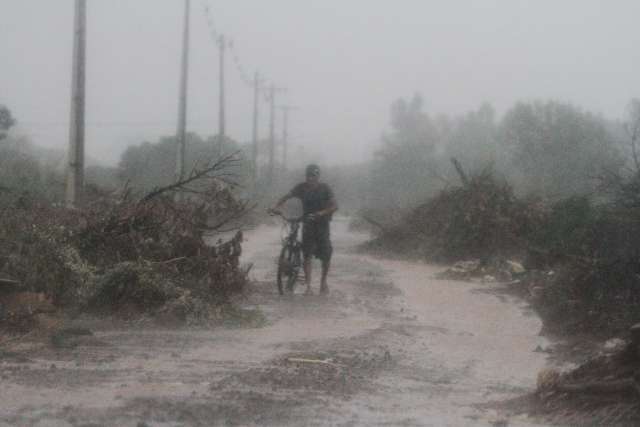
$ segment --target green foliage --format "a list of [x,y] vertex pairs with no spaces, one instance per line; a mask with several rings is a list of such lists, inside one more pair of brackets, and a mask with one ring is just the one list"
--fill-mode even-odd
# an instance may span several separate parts
[[6,193],[18,193],[25,196],[34,196],[52,201],[60,198],[63,190],[62,177],[53,168],[44,166],[35,153],[34,148],[25,137],[7,136],[5,132],[11,128],[15,123],[10,110],[6,106],[0,105],[0,202],[6,202]]
[[83,282],[92,277],[93,271],[83,263],[76,249],[68,242],[67,228],[57,219],[64,214],[61,208],[52,207],[45,203],[39,203],[28,197],[13,195],[9,195],[0,202],[0,271],[4,276],[18,279],[28,290],[47,293],[57,301],[73,298]]
[[584,255],[586,232],[596,222],[598,215],[589,198],[584,196],[573,196],[555,203],[551,208],[544,222],[531,237],[531,242],[538,247],[548,252],[578,255]]
[[596,186],[594,179],[602,170],[618,170],[622,163],[614,143],[614,139],[607,130],[605,121],[601,118],[582,111],[570,105],[549,101],[550,102],[519,103],[507,112],[501,125],[504,144],[509,152],[511,164],[520,171],[523,184],[527,190],[555,198],[565,197],[576,194],[585,194],[593,192]]
[[383,146],[377,153],[372,165],[369,193],[370,204],[386,207],[401,206],[408,204],[416,204],[430,194],[432,189],[429,185],[434,175],[434,160],[433,156],[438,140],[437,130],[433,122],[423,110],[423,100],[419,95],[415,95],[409,102],[402,99],[395,102],[391,109],[391,118],[392,132],[383,136]]
[[[137,146],[130,146],[122,155],[118,167],[118,177],[121,184],[128,183],[130,187],[139,192],[144,193],[156,188],[168,185],[175,181],[177,142],[175,136],[161,138],[157,143],[145,142]],[[187,139],[185,170],[187,174],[193,169],[207,160],[216,158],[218,152],[217,143],[214,137],[205,139],[195,134],[188,134]],[[249,162],[243,161],[240,166],[227,171],[229,178],[238,180],[240,184],[249,174]],[[239,144],[227,138],[223,150],[225,154],[230,154],[240,150]]]
[[471,111],[459,117],[448,118],[443,116],[439,121],[442,150],[439,162],[447,162],[451,157],[455,157],[470,171],[480,171],[488,165],[494,165],[502,163],[502,159],[499,153],[499,147],[498,132],[494,108],[488,104],[483,104],[477,110]]
[[118,175],[118,169],[113,167],[107,167],[94,165],[85,167],[85,182],[87,186],[94,186],[98,189],[112,191],[117,190],[122,187]]
[[179,296],[177,287],[164,278],[161,273],[154,269],[151,263],[122,262],[111,266],[103,275],[98,277],[93,285],[94,291],[88,301],[89,307],[96,309],[110,309],[126,304],[132,304],[142,311],[157,308],[165,304],[168,300]]
[[444,189],[435,196],[416,208],[402,220],[399,225],[386,231],[381,237],[370,244],[371,249],[383,248],[402,254],[416,255],[427,260],[445,262],[474,259],[480,259],[486,262],[495,257],[507,257],[523,253],[526,246],[526,240],[539,225],[543,215],[534,205],[518,200],[509,184],[495,177],[492,169],[487,169],[471,176],[467,185]]
[[0,188],[4,188],[7,191],[44,198],[51,201],[60,200],[64,189],[63,177],[56,171],[41,164],[34,155],[30,154],[24,147],[17,147],[18,144],[23,144],[16,141],[10,137],[0,141]]
[[6,132],[15,124],[15,120],[12,116],[11,111],[5,106],[0,104],[0,141],[6,137]]

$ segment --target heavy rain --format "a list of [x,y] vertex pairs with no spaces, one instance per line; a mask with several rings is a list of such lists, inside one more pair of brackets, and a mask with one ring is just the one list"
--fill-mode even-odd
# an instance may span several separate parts
[[640,420],[640,172],[639,3],[631,0],[499,1],[236,0],[28,1],[0,0],[0,426],[326,426],[639,426]]

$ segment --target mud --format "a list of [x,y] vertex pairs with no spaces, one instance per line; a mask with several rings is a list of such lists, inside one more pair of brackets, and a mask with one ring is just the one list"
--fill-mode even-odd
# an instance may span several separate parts
[[[538,424],[524,416],[509,418],[487,407],[486,403],[512,398],[534,389],[537,372],[545,366],[547,355],[534,350],[548,344],[538,333],[542,324],[519,299],[491,292],[492,285],[432,279],[438,267],[369,257],[352,252],[368,236],[347,231],[346,221],[337,218],[333,227],[335,252],[330,281],[330,296],[303,296],[301,288],[294,296],[278,297],[274,282],[275,260],[279,246],[279,229],[264,226],[246,234],[244,261],[253,263],[253,284],[241,302],[244,308],[265,321],[212,329],[165,329],[77,320],[73,327],[88,327],[95,332],[91,340],[81,341],[71,348],[55,348],[38,342],[19,342],[0,354],[0,425],[83,426],[340,425],[433,425],[437,426],[494,425],[530,426]],[[320,278],[316,276],[313,285],[317,292]]]

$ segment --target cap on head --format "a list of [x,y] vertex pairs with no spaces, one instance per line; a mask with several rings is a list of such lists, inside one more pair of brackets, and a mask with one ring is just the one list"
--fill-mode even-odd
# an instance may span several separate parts
[[320,169],[318,165],[314,164],[309,164],[306,168],[306,176],[309,177],[318,177],[320,174]]

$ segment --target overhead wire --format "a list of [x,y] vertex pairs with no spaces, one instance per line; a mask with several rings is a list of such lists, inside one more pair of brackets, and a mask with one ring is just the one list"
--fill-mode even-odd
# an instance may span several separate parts
[[[236,43],[232,42],[228,46],[232,54],[234,64],[240,79],[248,88],[253,88],[255,83],[253,79],[246,70],[247,69],[240,57],[237,50]],[[219,41],[222,34],[217,27],[213,16],[211,7],[207,1],[203,0],[203,10],[205,18],[212,40],[217,44]],[[271,96],[265,85],[260,85],[259,90],[265,102],[270,102]]]

